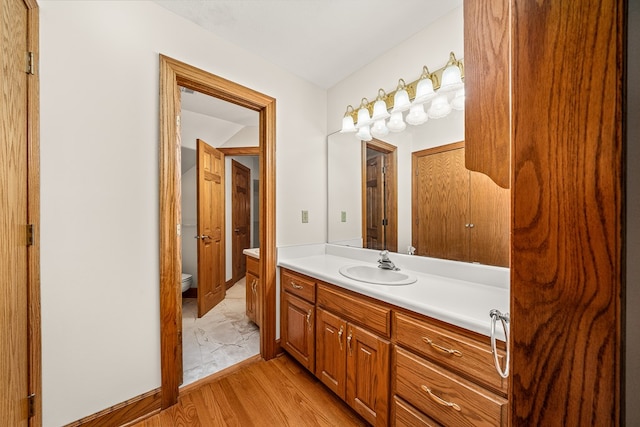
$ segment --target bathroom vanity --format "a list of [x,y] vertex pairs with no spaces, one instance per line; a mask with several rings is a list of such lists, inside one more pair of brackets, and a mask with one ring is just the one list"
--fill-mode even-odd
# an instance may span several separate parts
[[260,311],[259,299],[260,285],[259,262],[259,248],[244,249],[243,252],[246,257],[246,274],[245,278],[246,296],[246,314],[249,319],[257,325],[260,326]]
[[[339,272],[346,264],[377,268],[378,252],[330,245],[320,245],[314,248],[296,251],[290,258],[286,250],[279,249],[281,300],[281,346],[372,425],[424,426],[507,426],[507,381],[497,373],[490,343],[491,323],[488,311],[494,308],[505,311],[508,306],[508,269],[395,254],[390,257],[401,269],[416,280],[412,283],[397,285],[370,283],[349,278]],[[505,337],[501,328],[496,328],[498,343],[498,364],[505,366]]]

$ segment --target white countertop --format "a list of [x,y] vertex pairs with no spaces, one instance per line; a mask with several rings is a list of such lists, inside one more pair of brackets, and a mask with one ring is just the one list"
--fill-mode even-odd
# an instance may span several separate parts
[[248,248],[250,249],[245,249],[243,250],[243,254],[250,256],[254,258],[259,259],[260,257],[260,249],[258,248]]
[[[463,270],[476,269],[479,279],[483,274],[483,269],[490,271],[498,269],[507,271],[507,283],[478,283],[421,271],[404,269],[402,261],[406,255],[390,254],[390,258],[404,271],[417,276],[417,281],[411,284],[390,286],[366,283],[348,278],[339,273],[339,269],[347,265],[368,265],[377,266],[375,259],[371,262],[333,254],[330,248],[324,253],[311,252],[305,256],[280,256],[280,248],[278,256],[278,265],[352,291],[476,332],[490,337],[490,310],[495,308],[504,313],[509,312],[508,269],[449,261],[445,261],[448,268]],[[504,342],[504,334],[499,321],[496,327],[496,337]],[[418,265],[420,257],[412,257],[411,264]],[[442,264],[442,259],[434,261]],[[372,251],[358,249],[370,253]],[[349,253],[342,250],[336,252]],[[456,271],[451,275],[456,277]]]

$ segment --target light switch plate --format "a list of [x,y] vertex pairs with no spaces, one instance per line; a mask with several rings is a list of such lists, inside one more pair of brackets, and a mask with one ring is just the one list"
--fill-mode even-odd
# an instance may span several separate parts
[[308,215],[308,211],[306,210],[302,210],[302,223],[307,223],[309,222]]

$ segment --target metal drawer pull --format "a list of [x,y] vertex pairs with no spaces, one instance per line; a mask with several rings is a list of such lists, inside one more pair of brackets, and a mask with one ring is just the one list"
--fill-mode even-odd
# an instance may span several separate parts
[[347,339],[347,346],[349,351],[349,355],[352,355],[351,340],[352,342],[352,330],[350,330]]
[[255,279],[252,281],[252,285],[251,285],[253,293],[256,294],[257,294],[257,279]]
[[309,309],[306,317],[306,321],[309,329],[311,329],[311,324],[310,320],[312,312],[312,309]]
[[343,350],[342,336],[344,332],[344,327],[341,325],[340,329],[338,333],[339,342],[340,348],[340,350]]
[[298,286],[295,282],[291,281],[293,282],[290,282],[291,286],[295,289],[303,289],[303,286],[299,285]]
[[428,393],[429,397],[437,403],[443,406],[449,407],[456,410],[457,411],[461,411],[461,407],[457,404],[456,403],[447,401],[435,395],[427,386],[423,385],[421,387],[424,391]]
[[426,337],[423,337],[423,340],[432,347],[437,350],[444,353],[457,356],[458,357],[462,357],[462,353],[459,350],[449,349],[446,348],[436,344],[430,339]]

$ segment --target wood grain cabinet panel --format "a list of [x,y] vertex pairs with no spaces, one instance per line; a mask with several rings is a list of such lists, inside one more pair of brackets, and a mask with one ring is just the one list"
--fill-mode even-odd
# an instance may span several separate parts
[[391,426],[394,427],[444,427],[443,426],[431,418],[422,413],[401,398],[394,396],[392,403],[391,416]]
[[388,418],[389,375],[390,363],[390,343],[368,331],[352,324],[348,324],[347,341],[347,394],[346,401],[353,409],[372,425],[377,426],[386,426]]
[[251,321],[255,323],[259,326],[258,303],[258,291],[259,281],[258,277],[251,273],[247,272],[245,277],[246,299],[246,315]]
[[281,343],[282,347],[306,368],[313,372],[315,368],[315,306],[310,302],[303,300],[292,294],[287,292],[282,292],[281,309]]
[[398,347],[394,348],[395,374],[393,387],[395,394],[399,396],[423,412],[445,425],[460,427],[469,426],[484,427],[507,426],[507,400],[428,361]]
[[510,203],[510,191],[498,186],[487,176],[477,172],[469,171],[465,166],[464,159],[467,142],[460,142],[412,153],[412,201],[413,219],[412,226],[412,243],[418,255],[509,267]]
[[[499,375],[495,368],[494,359],[489,342],[482,342],[466,334],[459,333],[439,326],[433,323],[395,312],[394,317],[394,334],[397,344],[407,348],[438,363],[443,365],[455,372],[478,382],[506,396],[508,382]],[[499,350],[499,361],[504,367],[504,351]]]
[[316,367],[315,376],[331,390],[342,399],[346,399],[346,336],[347,324],[345,320],[321,308],[316,308]]
[[511,113],[511,93],[510,89],[511,73],[510,51],[511,47],[510,22],[510,0],[497,0],[479,1],[465,0],[463,5],[464,21],[465,115],[465,164],[468,169],[486,174],[498,185],[503,188],[510,188]]
[[323,307],[347,319],[357,323],[385,337],[390,337],[391,329],[391,309],[387,306],[376,303],[364,296],[357,295],[323,284],[318,284],[317,301],[318,306]]
[[312,303],[315,302],[316,295],[316,287],[315,280],[303,275],[293,272],[289,270],[283,269],[281,275],[281,284],[282,290],[293,294]]

